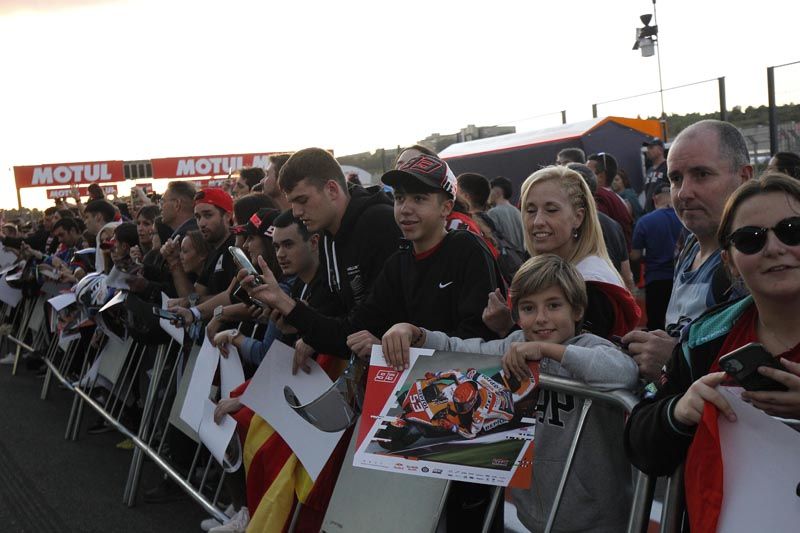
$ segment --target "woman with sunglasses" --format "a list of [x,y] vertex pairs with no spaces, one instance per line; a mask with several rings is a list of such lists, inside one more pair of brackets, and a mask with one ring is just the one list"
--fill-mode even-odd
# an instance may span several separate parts
[[703,479],[712,482],[715,472],[705,472],[709,465],[704,431],[695,433],[707,403],[712,405],[724,416],[735,422],[735,416],[729,404],[715,387],[735,383],[720,369],[719,358],[751,342],[760,343],[786,370],[759,367],[759,373],[783,385],[786,391],[743,392],[742,398],[772,416],[800,419],[800,288],[800,182],[780,173],[769,173],[756,180],[745,182],[729,199],[722,217],[718,236],[723,260],[737,283],[742,282],[751,295],[708,310],[690,325],[674,353],[655,398],[641,402],[631,414],[626,429],[626,449],[633,464],[646,473],[653,475],[671,475],[682,462],[686,461],[686,488],[691,531],[709,530],[707,520],[719,516],[719,509],[700,502],[693,479]]

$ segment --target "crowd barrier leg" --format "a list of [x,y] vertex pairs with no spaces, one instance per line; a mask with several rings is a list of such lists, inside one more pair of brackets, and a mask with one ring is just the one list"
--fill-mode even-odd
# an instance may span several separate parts
[[[148,388],[143,407],[138,436],[143,442],[148,442],[149,434],[149,428],[162,374],[164,367],[166,356],[172,346],[171,342],[169,346],[162,345],[158,348]],[[143,457],[143,453],[141,449],[137,447],[133,452],[129,473],[123,496],[123,503],[130,507],[135,506],[135,498],[138,485]]]
[[[65,439],[67,440],[76,441],[78,434],[78,428],[81,422],[83,403],[81,400],[81,396],[76,394],[74,397],[70,415],[67,424]],[[84,376],[90,367],[89,362],[92,358],[92,350],[91,348],[86,351],[79,376],[79,380]],[[77,352],[78,345],[80,344],[80,340],[76,340],[75,345],[76,345],[75,352]],[[81,387],[74,387],[73,390],[78,391]]]
[[682,463],[668,479],[666,491],[662,509],[661,524],[661,533],[678,533],[681,529],[681,522],[683,514],[684,491],[683,474],[684,465]]
[[552,529],[560,504],[566,482],[568,477],[578,444],[585,422],[587,416],[592,404],[592,400],[588,397],[584,402],[582,408],[577,428],[571,443],[563,473],[559,482],[553,505],[550,511],[545,529],[545,533],[549,533]]
[[503,487],[493,487],[491,499],[484,520],[482,527],[482,533],[489,533],[499,504],[503,493]]
[[[40,395],[40,400],[45,400],[48,398],[50,386],[53,374],[51,365],[46,365],[46,373],[44,378]],[[53,362],[58,349],[58,335],[53,335],[51,342],[49,346],[45,357],[45,361]]]
[[634,484],[635,487],[632,504],[632,508],[627,527],[627,531],[633,533],[646,533],[648,529],[650,514],[655,488],[655,478],[647,475],[635,469]]
[[[16,335],[16,344],[17,344],[14,363],[12,369],[12,375],[16,376],[19,363],[22,352],[22,345],[25,339],[25,335],[28,330],[28,324],[33,313],[37,299],[24,298],[22,319]],[[33,353],[34,349],[28,346],[26,346]]]

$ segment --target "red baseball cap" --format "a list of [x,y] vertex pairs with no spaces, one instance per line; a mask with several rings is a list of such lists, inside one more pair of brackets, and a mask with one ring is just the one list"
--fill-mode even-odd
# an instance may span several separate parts
[[204,188],[197,192],[194,198],[194,205],[205,203],[216,206],[228,213],[232,213],[233,209],[233,200],[231,196],[221,188]]

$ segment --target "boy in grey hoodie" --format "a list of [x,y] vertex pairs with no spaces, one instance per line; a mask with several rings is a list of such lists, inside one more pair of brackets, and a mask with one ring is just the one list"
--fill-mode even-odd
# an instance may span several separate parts
[[[638,380],[638,369],[635,362],[610,342],[591,334],[576,334],[587,303],[585,284],[581,276],[569,263],[554,255],[541,255],[530,259],[518,271],[511,284],[512,312],[520,328],[505,339],[487,342],[480,339],[463,340],[407,324],[396,324],[382,337],[383,353],[390,365],[400,369],[407,367],[409,347],[421,347],[444,351],[504,355],[502,364],[505,372],[522,379],[530,374],[528,361],[540,361],[540,373],[580,380],[593,387],[607,390],[634,389]],[[631,468],[624,454],[623,443],[624,414],[618,409],[596,402],[589,411],[552,531],[565,532],[617,532],[625,529],[631,502]],[[527,490],[511,489],[519,520],[532,531],[544,530],[581,412],[582,401],[568,395],[542,390],[539,399],[532,484]]]

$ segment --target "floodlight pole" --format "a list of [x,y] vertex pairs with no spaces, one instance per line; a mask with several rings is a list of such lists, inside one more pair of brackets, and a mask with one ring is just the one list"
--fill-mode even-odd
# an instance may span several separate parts
[[[657,36],[655,42],[656,48],[659,84],[659,88],[661,108],[662,111],[661,116],[662,139],[666,142],[667,138],[666,115],[665,110],[663,92],[663,87],[660,54],[660,36]],[[656,8],[656,0],[652,0],[653,6],[654,26],[658,28]]]

